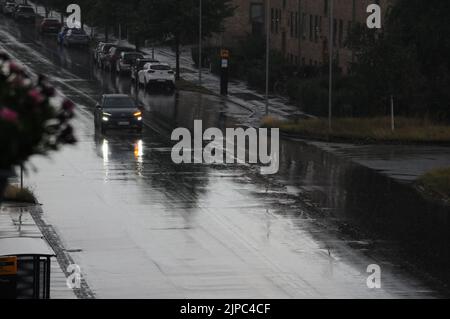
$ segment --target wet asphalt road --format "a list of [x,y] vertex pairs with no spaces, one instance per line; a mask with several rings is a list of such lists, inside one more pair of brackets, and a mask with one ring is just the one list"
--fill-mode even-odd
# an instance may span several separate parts
[[[62,241],[82,270],[84,277],[98,298],[360,298],[435,297],[436,293],[420,281],[406,274],[400,265],[381,259],[358,239],[351,240],[330,223],[317,216],[299,191],[285,185],[296,176],[295,144],[284,145],[284,152],[289,163],[283,163],[279,178],[259,176],[255,167],[241,166],[175,165],[170,159],[171,144],[168,140],[171,129],[178,127],[192,127],[194,119],[202,119],[205,126],[230,127],[238,123],[246,123],[251,116],[249,112],[215,97],[186,92],[178,92],[172,95],[149,94],[134,90],[127,79],[112,76],[94,68],[86,50],[58,48],[52,36],[43,38],[28,26],[19,26],[2,16],[0,24],[0,49],[5,49],[35,72],[47,73],[63,93],[78,103],[77,117],[74,124],[79,142],[75,147],[66,148],[48,158],[33,158],[26,181],[35,191],[43,207],[46,221],[56,229]],[[92,112],[95,102],[101,94],[114,92],[134,94],[145,104],[145,128],[142,136],[125,132],[113,132],[102,135],[95,131]],[[382,289],[368,289],[366,267],[373,263],[382,265]]]

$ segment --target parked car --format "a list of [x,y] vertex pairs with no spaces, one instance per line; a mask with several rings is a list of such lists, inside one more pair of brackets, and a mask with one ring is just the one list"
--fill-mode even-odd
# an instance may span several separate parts
[[154,87],[161,86],[166,87],[172,90],[175,88],[175,77],[174,72],[168,64],[164,63],[146,63],[143,68],[138,74],[138,81],[139,85],[144,85],[145,89],[150,89]]
[[139,106],[132,98],[124,94],[106,94],[102,96],[100,103],[97,104],[94,114],[95,126],[100,129],[104,133],[107,129],[114,128],[123,128],[134,129],[141,133],[143,125],[142,122],[143,117],[142,112],[143,108]]
[[110,49],[116,45],[109,43],[103,43],[98,49],[94,55],[96,58],[96,63],[101,69],[105,68],[105,60],[107,59]]
[[71,46],[75,45],[84,46],[88,46],[90,43],[90,38],[83,29],[79,28],[72,28],[74,29],[69,29],[63,39],[63,44],[68,47]]
[[150,63],[159,63],[159,61],[152,58],[140,58],[142,59],[137,59],[132,63],[131,68],[131,80],[136,82],[137,83],[138,76],[138,72],[142,70],[145,64]]
[[15,20],[20,21],[35,22],[36,16],[35,10],[32,6],[24,5],[19,5],[14,13],[14,18]]
[[120,57],[122,52],[134,52],[135,50],[134,48],[119,46],[114,46],[112,47],[111,47],[107,55],[104,60],[104,67],[110,71],[116,70],[117,66],[116,65]]
[[144,54],[137,52],[122,52],[118,61],[116,64],[116,71],[119,75],[125,72],[130,72],[131,70],[131,66],[137,59],[141,59],[144,58]]
[[6,14],[6,11],[5,10],[7,5],[13,3],[11,4],[15,4],[14,1],[12,1],[0,0],[0,13]]
[[106,43],[104,42],[99,42],[92,52],[92,56],[94,63],[97,63],[99,54],[103,47]]
[[65,24],[61,29],[57,36],[57,42],[59,45],[63,45],[65,36],[67,35],[67,32],[71,29],[67,26]]
[[16,8],[16,6],[15,2],[6,2],[6,3],[3,8],[3,13],[8,16],[13,16]]
[[43,33],[58,33],[61,28],[61,23],[58,19],[52,18],[44,18],[41,23],[39,27],[40,32]]

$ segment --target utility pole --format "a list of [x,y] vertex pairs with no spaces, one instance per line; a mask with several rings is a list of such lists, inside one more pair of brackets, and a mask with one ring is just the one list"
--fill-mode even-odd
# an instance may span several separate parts
[[269,114],[269,77],[270,55],[270,35],[271,29],[270,4],[270,0],[266,0],[266,78],[265,97],[266,101],[264,102],[266,103],[265,108],[265,115],[268,116]]
[[394,105],[394,97],[391,93],[390,99],[391,107],[391,129],[393,133],[395,130],[395,122]]
[[330,31],[329,38],[329,99],[328,116],[328,120],[329,132],[331,132],[332,128],[332,96],[333,74],[333,45],[334,39],[333,41],[334,31],[334,19],[333,15],[334,11],[333,6],[333,0],[330,0],[330,6],[329,10],[330,10],[329,14],[330,18],[329,25],[329,33]]
[[198,64],[199,72],[198,76],[199,78],[199,85],[203,84],[202,83],[202,0],[199,0],[199,58],[198,56],[199,62],[198,61],[199,65]]

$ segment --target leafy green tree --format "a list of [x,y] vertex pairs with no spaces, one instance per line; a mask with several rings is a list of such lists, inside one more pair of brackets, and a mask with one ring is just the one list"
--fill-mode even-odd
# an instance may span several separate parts
[[[180,79],[180,54],[181,46],[192,43],[198,39],[199,19],[199,0],[154,0],[153,5],[156,15],[155,22],[151,24],[156,26],[160,39],[170,44],[175,52],[176,58],[176,78]],[[202,22],[203,30],[202,37],[207,37],[214,33],[223,31],[223,24],[225,19],[233,15],[234,8],[231,4],[231,0],[210,0],[203,1],[202,10]]]
[[356,26],[352,32],[349,43],[356,55],[356,62],[353,66],[353,73],[356,81],[360,83],[359,88],[364,87],[368,96],[367,109],[368,114],[381,113],[386,104],[386,100],[391,94],[399,101],[403,111],[414,115],[423,114],[428,114],[435,117],[450,119],[449,103],[450,99],[450,39],[448,35],[450,31],[450,26],[447,15],[450,10],[450,1],[432,0],[427,1],[415,0],[397,0],[390,10],[387,16],[386,24],[381,31],[368,30],[365,26]]

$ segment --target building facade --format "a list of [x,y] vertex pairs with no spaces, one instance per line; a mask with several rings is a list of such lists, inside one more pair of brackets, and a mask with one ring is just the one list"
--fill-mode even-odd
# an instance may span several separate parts
[[[270,41],[271,49],[276,50],[282,54],[288,62],[294,65],[314,65],[319,66],[329,62],[330,11],[330,0],[270,0],[269,19],[266,19],[266,0],[233,0],[236,9],[235,16],[228,19],[225,24],[225,32],[211,39],[211,44],[228,47],[233,47],[237,45],[238,41],[250,34],[264,34],[266,29],[266,21],[270,23]],[[353,58],[353,54],[346,46],[346,42],[349,31],[355,23],[365,23],[370,13],[367,13],[367,7],[371,4],[379,4],[382,9],[382,14],[386,13],[390,0],[333,0],[333,48],[334,58],[342,71],[346,73]]]

